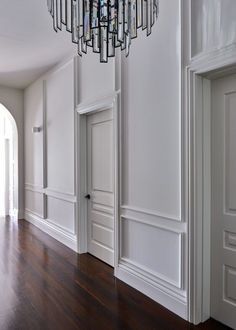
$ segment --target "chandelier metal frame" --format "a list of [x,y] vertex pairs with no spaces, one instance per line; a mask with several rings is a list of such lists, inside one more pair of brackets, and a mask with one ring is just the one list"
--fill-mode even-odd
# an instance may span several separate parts
[[140,28],[147,31],[147,36],[151,34],[153,26],[159,15],[159,0],[47,0],[48,9],[53,19],[53,26],[55,31],[62,30],[63,24],[66,28],[66,30],[72,34],[72,42],[78,44],[78,53],[81,57],[83,53],[87,54],[87,48],[91,47],[94,53],[100,53],[100,62],[107,63],[109,57],[114,57],[116,48],[120,47],[122,51],[124,49],[127,57],[129,55],[131,42],[138,34],[137,30]]

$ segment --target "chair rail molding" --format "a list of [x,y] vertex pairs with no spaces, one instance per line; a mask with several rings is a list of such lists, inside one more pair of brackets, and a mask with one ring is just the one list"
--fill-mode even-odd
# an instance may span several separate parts
[[184,223],[180,216],[172,216],[160,213],[156,211],[142,208],[129,205],[124,204],[122,205],[121,206],[121,210],[125,210],[137,213],[140,213],[149,216],[153,216],[153,217],[165,219],[165,220],[173,222],[180,222]]

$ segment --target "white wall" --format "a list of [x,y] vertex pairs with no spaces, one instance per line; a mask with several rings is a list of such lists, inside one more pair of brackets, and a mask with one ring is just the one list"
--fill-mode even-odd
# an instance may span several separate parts
[[[148,38],[141,31],[139,38],[133,41],[129,58],[122,58],[120,71],[113,58],[106,64],[100,64],[97,54],[89,54],[78,59],[75,100],[77,105],[91,103],[112,93],[119,87],[116,82],[121,81],[121,153],[122,165],[120,169],[121,179],[121,198],[119,208],[120,247],[119,264],[116,270],[116,276],[143,292],[183,317],[187,318],[187,308],[186,245],[186,224],[182,216],[181,137],[181,24],[180,1],[165,0],[160,2],[160,17],[153,29],[152,35]],[[26,164],[26,217],[50,233],[49,226],[54,229],[53,236],[59,238],[55,234],[56,228],[66,235],[74,235],[76,216],[73,201],[76,195],[74,169],[74,143],[73,98],[73,62],[47,75],[28,88],[25,93],[25,142]],[[34,125],[43,126],[43,108],[46,114],[46,131],[32,135],[31,130]],[[42,79],[46,81],[44,98]]]
[[40,187],[44,186],[43,185],[43,168],[42,164],[43,154],[43,134],[33,134],[32,129],[34,126],[43,128],[43,85],[41,80],[31,85],[25,92],[24,99],[24,115],[25,137],[25,183]]
[[19,192],[18,217],[23,219],[24,213],[24,141],[24,131],[23,108],[23,91],[16,89],[0,86],[0,101],[7,109],[11,114],[15,120],[17,126],[18,132],[18,169],[19,183],[18,181]]
[[206,53],[216,49],[221,49],[226,46],[230,46],[236,42],[236,22],[235,18],[236,6],[236,0],[191,0],[192,8],[192,13],[191,17],[192,25],[192,57],[201,53]]
[[[76,195],[75,172],[74,116],[74,63],[73,59],[62,64],[42,77],[26,89],[24,94],[25,108],[24,114],[25,132],[25,218],[30,221],[75,250],[77,250],[76,221]],[[40,127],[40,133],[32,133],[32,127]]]
[[90,52],[86,55],[83,55],[83,57],[78,59],[79,64],[78,69],[78,92],[77,90],[78,98],[77,103],[88,103],[97,99],[108,95],[115,91],[115,61],[111,58],[107,64],[101,63],[99,61],[99,55]]
[[[160,0],[160,16],[150,37],[146,39],[145,32],[139,32],[139,38],[133,41],[129,58],[122,57],[121,72],[113,59],[107,64],[100,64],[97,54],[89,54],[78,59],[78,66],[71,61],[46,75],[28,88],[25,92],[26,214],[27,219],[31,221],[64,243],[75,249],[77,218],[76,214],[75,159],[74,129],[75,125],[73,109],[74,68],[77,76],[75,98],[77,106],[93,102],[114,92],[119,87],[115,82],[121,81],[121,169],[121,198],[119,208],[120,247],[119,264],[116,270],[116,276],[154,299],[176,313],[185,318],[189,318],[187,296],[188,283],[187,272],[188,267],[187,250],[187,225],[184,213],[183,179],[181,174],[184,169],[181,136],[182,93],[183,51],[188,54],[188,38],[181,39],[182,17],[180,9],[182,4],[190,4],[189,0]],[[235,21],[235,0],[192,0],[191,23],[191,51],[193,56],[203,54],[234,45],[236,36]],[[37,135],[31,132],[32,126],[40,126],[45,129]],[[45,80],[45,90],[43,93],[43,80]]]
[[119,265],[115,272],[118,277],[151,297],[183,317],[187,318],[187,302],[186,291],[187,287],[186,274],[187,264],[185,263],[186,249],[184,243],[186,239],[186,224],[182,218],[181,171],[181,24],[180,1],[166,0],[160,2],[160,17],[153,29],[152,35],[147,39],[145,32],[140,31],[138,39],[133,41],[129,58],[122,57],[121,72],[118,72],[112,59],[108,65],[99,63],[99,59],[97,55],[85,55],[79,60],[78,73],[79,80],[78,87],[78,104],[90,103],[111,93],[118,87],[115,83],[121,80],[121,152],[120,156],[122,160],[121,173],[121,197],[119,213],[120,247]]
[[120,211],[121,234],[120,238],[121,246],[120,265],[117,272],[119,277],[183,317],[187,318],[187,298],[186,265],[185,261],[186,251],[185,241],[186,237],[186,225],[182,216],[181,204],[182,200],[181,188],[182,184],[181,169],[181,55],[181,14],[180,9],[181,1],[160,1],[160,15],[151,35],[148,39],[144,33],[140,33],[139,38],[132,43],[130,56],[122,60],[122,162],[122,191]]

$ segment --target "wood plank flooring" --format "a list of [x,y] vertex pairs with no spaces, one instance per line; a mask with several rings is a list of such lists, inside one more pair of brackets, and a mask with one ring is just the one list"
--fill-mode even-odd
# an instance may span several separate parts
[[127,285],[113,277],[113,269],[88,254],[78,255],[32,225],[23,220],[15,221],[8,219],[0,218],[0,330],[41,330],[100,329],[104,330],[109,329],[157,330],[214,329],[228,329],[213,320],[210,320],[197,328],[191,325]]

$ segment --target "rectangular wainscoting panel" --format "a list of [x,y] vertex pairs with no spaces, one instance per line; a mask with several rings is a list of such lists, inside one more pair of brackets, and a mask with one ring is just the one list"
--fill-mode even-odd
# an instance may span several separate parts
[[30,212],[42,218],[44,217],[44,194],[36,191],[30,190],[25,190],[25,209]]
[[224,266],[224,300],[229,303],[235,306],[236,306],[236,284],[235,286],[236,280],[236,268],[235,268],[228,266]]
[[73,60],[71,60],[48,76],[45,86],[46,86],[46,116],[47,120],[46,131],[46,141],[47,155],[46,159],[47,163],[47,187],[54,191],[58,191],[70,194],[74,194],[75,190],[74,175],[75,173],[74,136],[74,71]]
[[60,199],[55,197],[49,196],[47,196],[47,220],[60,228],[65,231],[71,234],[75,234],[75,203]]
[[122,218],[121,225],[121,260],[124,259],[142,269],[147,273],[178,288],[181,288],[182,278],[181,280],[182,273],[181,269],[182,257],[182,237],[181,233],[175,232],[150,225],[134,221],[127,218]]

